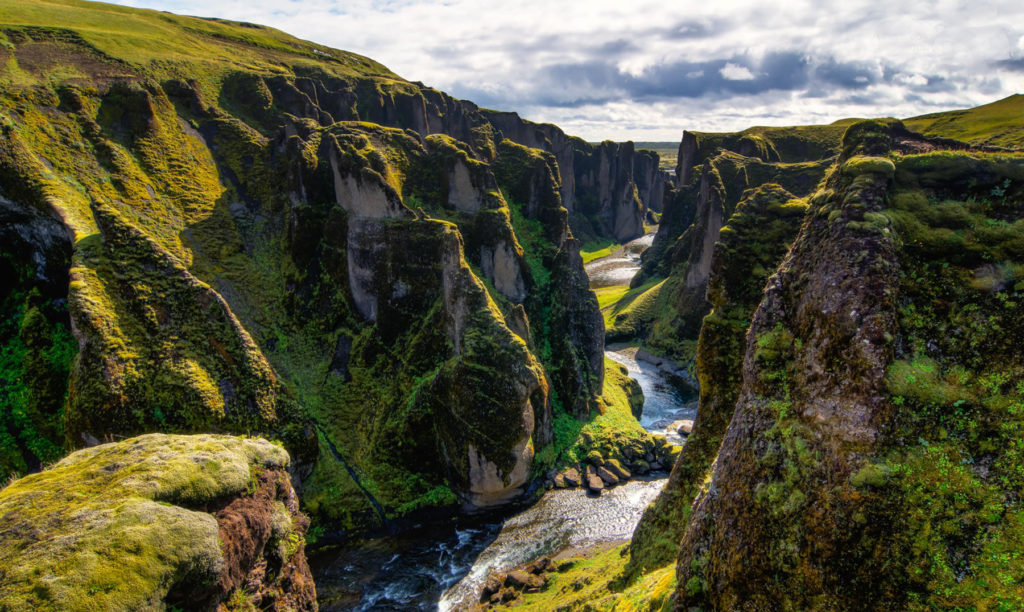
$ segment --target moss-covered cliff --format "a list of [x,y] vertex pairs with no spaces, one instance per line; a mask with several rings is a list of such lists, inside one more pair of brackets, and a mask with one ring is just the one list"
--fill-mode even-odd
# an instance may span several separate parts
[[609,339],[623,340],[640,339],[652,350],[687,365],[693,370],[701,324],[712,305],[706,297],[714,250],[722,229],[748,191],[769,184],[777,184],[797,197],[805,197],[816,188],[838,152],[843,126],[805,126],[789,128],[754,128],[737,133],[721,134],[684,132],[680,146],[676,182],[677,188],[670,192],[653,245],[644,253],[642,270],[633,280],[635,296],[627,307],[617,308],[608,328]]
[[[514,144],[474,105],[404,80],[366,58],[307,43],[268,28],[69,0],[19,3],[0,12],[0,130],[0,196],[23,239],[3,243],[6,318],[1,329],[5,422],[0,437],[4,473],[29,471],[79,445],[148,431],[254,433],[281,440],[291,451],[307,507],[319,521],[348,528],[365,528],[426,506],[489,505],[512,499],[559,452],[552,446],[554,418],[589,419],[599,412],[603,388],[603,325],[562,203],[563,179],[552,153]],[[504,128],[523,131],[527,124],[516,118]]]
[[[674,547],[679,550],[677,606],[681,609],[857,609],[1014,608],[1021,604],[1016,580],[1021,568],[1010,551],[1016,544],[1016,433],[1022,375],[1019,331],[1021,242],[1024,160],[1018,153],[981,152],[951,141],[926,139],[891,121],[854,123],[844,134],[841,155],[814,196],[795,241],[759,297],[753,290],[769,259],[779,259],[795,229],[777,209],[772,217],[783,232],[773,238],[768,218],[755,223],[758,240],[724,229],[715,248],[708,297],[715,309],[704,319],[697,356],[702,388],[699,422],[661,498],[649,509],[635,535],[626,579],[661,566]],[[773,188],[763,188],[732,217],[739,227]]]
[[670,563],[678,555],[678,544],[691,512],[691,505],[698,489],[705,481],[732,416],[742,380],[742,364],[747,330],[768,277],[779,265],[802,222],[808,204],[775,184],[767,184],[747,192],[722,229],[712,255],[707,294],[712,310],[703,318],[697,343],[695,368],[699,385],[699,407],[696,421],[662,495],[645,512],[631,543],[629,576]]

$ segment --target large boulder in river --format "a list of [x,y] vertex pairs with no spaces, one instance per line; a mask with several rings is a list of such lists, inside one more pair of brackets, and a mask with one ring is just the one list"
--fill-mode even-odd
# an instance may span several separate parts
[[152,434],[77,451],[45,471],[25,477],[0,490],[0,610],[102,611],[182,609],[213,610],[230,598],[234,605],[277,610],[317,610],[316,593],[303,548],[307,519],[300,513],[287,470],[290,458],[285,450],[264,440],[211,435],[179,436]]

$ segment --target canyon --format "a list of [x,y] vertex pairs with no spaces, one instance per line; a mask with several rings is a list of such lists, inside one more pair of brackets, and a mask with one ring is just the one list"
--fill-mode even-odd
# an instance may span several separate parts
[[1020,428],[1024,418],[1024,96],[972,109],[905,119],[849,119],[826,125],[751,128],[738,133],[683,132],[674,175],[662,171],[658,154],[627,143],[596,143],[405,80],[371,59],[298,39],[264,26],[68,0],[26,0],[0,13],[0,469],[0,609],[85,610],[535,609],[539,610],[1012,609],[1022,606]]

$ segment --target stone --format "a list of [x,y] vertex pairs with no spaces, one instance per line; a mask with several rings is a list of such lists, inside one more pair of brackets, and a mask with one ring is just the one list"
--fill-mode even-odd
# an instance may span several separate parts
[[580,486],[583,480],[579,471],[575,468],[570,468],[561,474],[561,475],[567,488],[574,488]]
[[480,597],[480,601],[484,602],[489,600],[500,591],[502,584],[501,580],[497,576],[491,575],[486,580],[483,586]]
[[553,563],[550,557],[542,557],[527,566],[527,570],[532,574],[538,575],[551,570]]
[[530,583],[531,576],[522,570],[513,570],[506,575],[504,581],[504,585],[509,587],[522,588],[528,586]]
[[563,489],[567,487],[566,482],[565,476],[562,474],[556,474],[552,480],[551,478],[551,482],[554,488]]
[[689,436],[693,429],[694,421],[687,419],[673,421],[666,429],[669,431],[673,431],[678,432],[681,436],[685,437]]
[[602,479],[596,474],[588,473],[587,478],[587,488],[592,492],[600,494],[600,493],[604,488],[604,483]]
[[605,467],[617,477],[621,481],[630,479],[633,475],[626,469],[625,469],[619,461],[613,458],[606,461]]
[[604,466],[596,467],[596,473],[607,486],[613,486],[619,483],[619,480],[617,476]]

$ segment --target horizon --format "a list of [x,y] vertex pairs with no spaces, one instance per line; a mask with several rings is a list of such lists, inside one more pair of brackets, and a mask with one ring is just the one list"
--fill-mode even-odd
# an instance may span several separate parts
[[[826,124],[853,117],[909,117],[983,105],[1024,91],[1024,7],[1000,0],[980,4],[946,1],[934,6],[914,2],[893,16],[881,2],[833,3],[829,7],[794,1],[765,10],[755,2],[729,2],[712,7],[674,8],[646,2],[627,9],[607,1],[582,7],[568,1],[543,11],[522,3],[414,0],[303,3],[298,0],[114,0],[114,4],[266,25],[310,41],[370,57],[409,81],[417,81],[488,108],[514,112],[533,122],[553,124],[588,141],[678,142],[682,131],[729,132],[756,126]],[[567,15],[553,24],[545,15]]]

